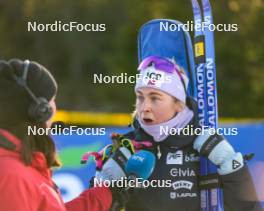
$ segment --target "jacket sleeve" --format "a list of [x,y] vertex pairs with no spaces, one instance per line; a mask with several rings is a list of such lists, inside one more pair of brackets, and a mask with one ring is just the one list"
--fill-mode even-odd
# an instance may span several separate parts
[[8,210],[25,211],[25,210],[29,211],[33,211],[37,210],[39,204],[39,200],[38,195],[34,187],[29,182],[25,180],[19,175],[6,175],[8,176],[1,177],[0,186],[0,210]]
[[263,211],[263,207],[262,209],[260,202],[258,200],[254,185],[249,171],[247,166],[246,164],[243,168],[233,173],[226,175],[221,176],[222,182],[223,182],[224,204],[225,211],[235,211],[239,210],[248,211]]
[[88,189],[83,192],[76,198],[71,201],[66,203],[65,206],[67,211],[74,211],[78,210],[83,211],[107,211],[110,209],[112,202],[112,195],[110,189],[106,187],[98,187],[94,188]]

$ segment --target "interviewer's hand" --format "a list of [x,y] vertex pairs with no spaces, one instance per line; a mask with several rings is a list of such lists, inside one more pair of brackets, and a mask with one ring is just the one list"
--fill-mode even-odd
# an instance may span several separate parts
[[131,152],[126,148],[125,147],[121,147],[116,150],[116,151],[104,164],[101,170],[97,170],[95,176],[96,179],[105,181],[106,180],[110,181],[113,180],[118,180],[122,178],[122,177],[126,177],[125,168],[127,161],[131,156]]

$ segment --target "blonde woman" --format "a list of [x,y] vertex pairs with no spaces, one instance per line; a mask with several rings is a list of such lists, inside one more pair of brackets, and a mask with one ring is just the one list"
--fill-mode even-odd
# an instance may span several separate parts
[[224,137],[216,134],[212,136],[208,134],[201,136],[197,136],[194,134],[185,135],[181,133],[172,134],[167,131],[188,127],[199,128],[195,105],[187,101],[187,95],[188,79],[182,70],[172,61],[165,58],[155,56],[151,56],[144,59],[141,63],[138,68],[140,75],[135,87],[136,99],[136,107],[135,118],[133,124],[133,130],[125,136],[139,142],[147,140],[152,142],[154,147],[150,150],[156,155],[157,159],[156,165],[153,173],[149,179],[152,180],[172,180],[172,187],[151,187],[136,191],[132,194],[131,198],[126,207],[126,211],[150,211],[177,210],[200,211],[200,192],[198,184],[199,180],[199,155],[205,156],[213,163],[218,166],[218,173],[223,184],[224,200],[225,211],[230,210],[235,211],[239,210],[250,211],[257,211],[262,210],[258,202],[253,184],[247,166],[244,161],[241,153],[235,151]]

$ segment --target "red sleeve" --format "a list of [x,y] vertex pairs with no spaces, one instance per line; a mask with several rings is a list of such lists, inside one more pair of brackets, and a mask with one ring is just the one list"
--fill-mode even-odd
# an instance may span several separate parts
[[0,210],[8,210],[23,211],[27,210],[28,211],[33,211],[37,210],[39,198],[35,191],[35,188],[29,183],[18,175],[9,175],[7,176],[1,177],[0,186]]
[[80,196],[65,204],[67,211],[74,211],[78,210],[83,211],[107,211],[110,209],[112,202],[112,195],[110,190],[106,187],[95,187],[97,188],[93,188],[86,190],[80,194]]

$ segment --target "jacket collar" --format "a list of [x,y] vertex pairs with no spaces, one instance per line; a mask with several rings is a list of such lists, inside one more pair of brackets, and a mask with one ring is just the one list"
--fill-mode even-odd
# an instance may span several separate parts
[[[21,140],[9,132],[0,128],[0,157],[5,156],[12,157],[18,159],[22,161],[20,156],[21,148]],[[49,179],[51,176],[51,171],[48,166],[44,154],[41,152],[34,152],[33,154],[31,166],[41,173],[41,174]]]

